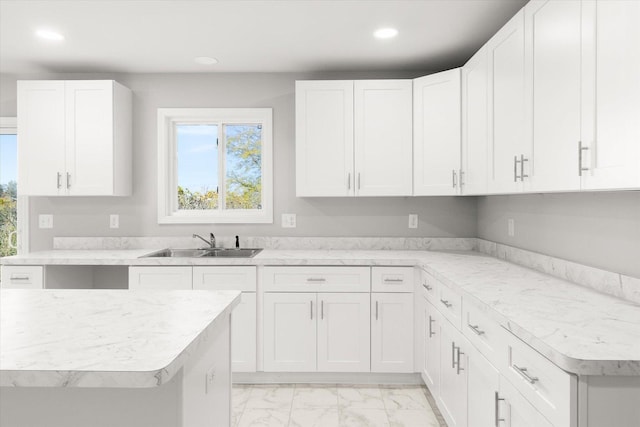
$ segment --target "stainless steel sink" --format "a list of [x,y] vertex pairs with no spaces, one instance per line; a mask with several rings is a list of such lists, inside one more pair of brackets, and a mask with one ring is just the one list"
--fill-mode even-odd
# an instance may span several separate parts
[[213,248],[191,249],[180,249],[166,248],[141,257],[179,257],[188,258],[211,257],[242,258],[249,258],[253,257],[263,249],[251,248]]

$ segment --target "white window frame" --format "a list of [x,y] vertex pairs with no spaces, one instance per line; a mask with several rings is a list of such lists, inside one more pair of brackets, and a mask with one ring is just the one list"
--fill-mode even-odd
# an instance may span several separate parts
[[[17,227],[16,231],[17,235],[16,244],[17,242],[17,255],[29,253],[29,200],[27,196],[19,195],[20,187],[18,182],[17,209]],[[17,117],[0,117],[0,134],[17,135]]]
[[[273,211],[272,108],[158,108],[158,224],[204,224],[227,223],[273,223]],[[177,193],[177,151],[174,125],[186,123],[203,124],[239,124],[256,123],[262,125],[261,169],[262,197],[262,209],[239,209],[201,210],[178,210]]]

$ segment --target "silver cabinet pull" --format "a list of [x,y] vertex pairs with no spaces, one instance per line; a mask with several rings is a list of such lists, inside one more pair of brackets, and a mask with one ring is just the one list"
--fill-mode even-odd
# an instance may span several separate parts
[[350,190],[351,186],[351,174],[349,171],[348,175],[347,184],[347,189]]
[[468,324],[468,326],[475,334],[480,336],[481,335],[485,334],[485,332],[481,330],[480,330],[478,325],[472,325]]
[[358,172],[357,179],[357,189],[360,190],[361,186],[361,176],[360,172]]
[[321,300],[321,320],[323,320],[324,316],[324,302],[325,301]]
[[313,320],[313,301],[310,301],[310,319]]
[[66,175],[66,188],[69,189],[71,185],[71,174],[67,172]]
[[457,186],[457,178],[455,169],[453,170],[452,171],[452,183],[454,190]]
[[311,278],[307,278],[307,282],[326,282],[326,280],[325,278],[317,277],[309,277]]
[[520,162],[517,157],[518,156],[514,156],[514,182],[517,182],[520,177],[517,173],[518,165]]
[[530,160],[526,158],[525,158],[523,154],[522,153],[520,157],[521,171],[521,175],[520,177],[521,181],[524,181],[524,178],[528,178],[529,176],[524,173],[524,164]]
[[378,320],[379,316],[379,306],[378,301],[376,301],[375,310],[376,320]]
[[457,364],[457,375],[459,375],[461,371],[465,370],[461,366],[461,355],[465,354],[459,350],[461,350],[460,347],[456,347],[457,351],[457,361],[456,366]]
[[500,418],[499,411],[499,402],[505,400],[504,398],[500,398],[499,395],[498,391],[496,391],[494,400],[495,404],[495,427],[499,427],[499,423],[502,421],[505,421],[505,419]]
[[26,281],[30,280],[30,277],[27,275],[12,275],[10,278],[11,281]]
[[465,185],[464,180],[464,172],[461,168],[459,171],[460,181],[460,190]]
[[429,338],[431,338],[434,334],[435,336],[435,332],[432,331],[432,325],[435,320],[433,319],[431,315],[429,315]]
[[521,375],[525,380],[531,384],[534,384],[539,381],[539,378],[530,376],[528,373],[527,368],[521,368],[514,364],[512,364],[513,369]]
[[453,306],[453,304],[452,304],[447,300],[440,299],[440,301],[444,306],[445,304],[445,307],[449,308]]
[[426,290],[430,291],[433,290],[433,287],[428,285],[429,284],[424,283],[423,286]]
[[403,279],[397,279],[389,278],[385,278],[384,281],[385,282],[400,283],[404,281]]
[[578,175],[581,176],[583,171],[588,171],[589,169],[590,168],[585,168],[581,165],[583,165],[583,151],[588,150],[589,150],[589,147],[583,147],[582,145],[582,141],[578,141]]
[[455,368],[456,366],[455,353],[456,345],[455,347],[455,342],[452,342],[452,368]]
[[57,188],[60,189],[61,187],[61,173],[59,172],[57,172]]

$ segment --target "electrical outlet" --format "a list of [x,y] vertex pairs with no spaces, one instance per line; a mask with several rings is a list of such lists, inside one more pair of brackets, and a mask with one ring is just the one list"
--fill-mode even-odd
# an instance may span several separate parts
[[510,218],[508,220],[508,236],[510,237],[514,237],[515,235],[515,226],[514,219]]
[[408,228],[410,228],[414,229],[418,228],[418,215],[416,214],[409,214]]
[[215,366],[213,366],[206,372],[205,379],[205,394],[207,394],[213,391],[215,380]]
[[44,229],[49,229],[53,228],[53,215],[49,214],[40,214],[38,218],[39,220],[39,228]]
[[284,228],[296,228],[296,214],[282,214],[281,221],[281,227]]
[[110,228],[115,229],[119,228],[119,215],[117,214],[111,214],[109,218],[109,224]]

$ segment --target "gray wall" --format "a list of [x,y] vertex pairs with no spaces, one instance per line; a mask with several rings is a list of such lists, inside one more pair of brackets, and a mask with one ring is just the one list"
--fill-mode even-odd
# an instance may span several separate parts
[[[478,197],[478,237],[521,248],[640,278],[640,190],[626,192],[610,192],[500,196]],[[515,222],[515,237],[508,237],[507,221],[511,217]]]
[[[194,232],[201,233],[212,231],[221,236],[241,235],[262,236],[359,236],[474,237],[476,233],[476,201],[471,198],[438,197],[428,198],[295,198],[294,113],[294,80],[299,79],[340,78],[371,78],[416,77],[416,75],[382,74],[371,75],[342,73],[329,75],[305,74],[170,74],[120,75],[116,74],[0,76],[0,116],[14,116],[16,111],[16,79],[80,79],[114,78],[128,87],[134,92],[133,120],[134,195],[126,198],[88,197],[31,197],[31,250],[51,249],[53,236],[187,236]],[[157,186],[156,181],[156,110],[161,107],[273,107],[274,128],[274,225],[158,225],[156,219]],[[279,226],[281,213],[297,213],[297,229],[284,229]],[[43,213],[54,214],[54,228],[50,230],[37,229],[37,215]],[[120,214],[120,228],[114,231],[108,227],[108,214]],[[417,230],[407,228],[408,213],[418,213],[420,222]]]

